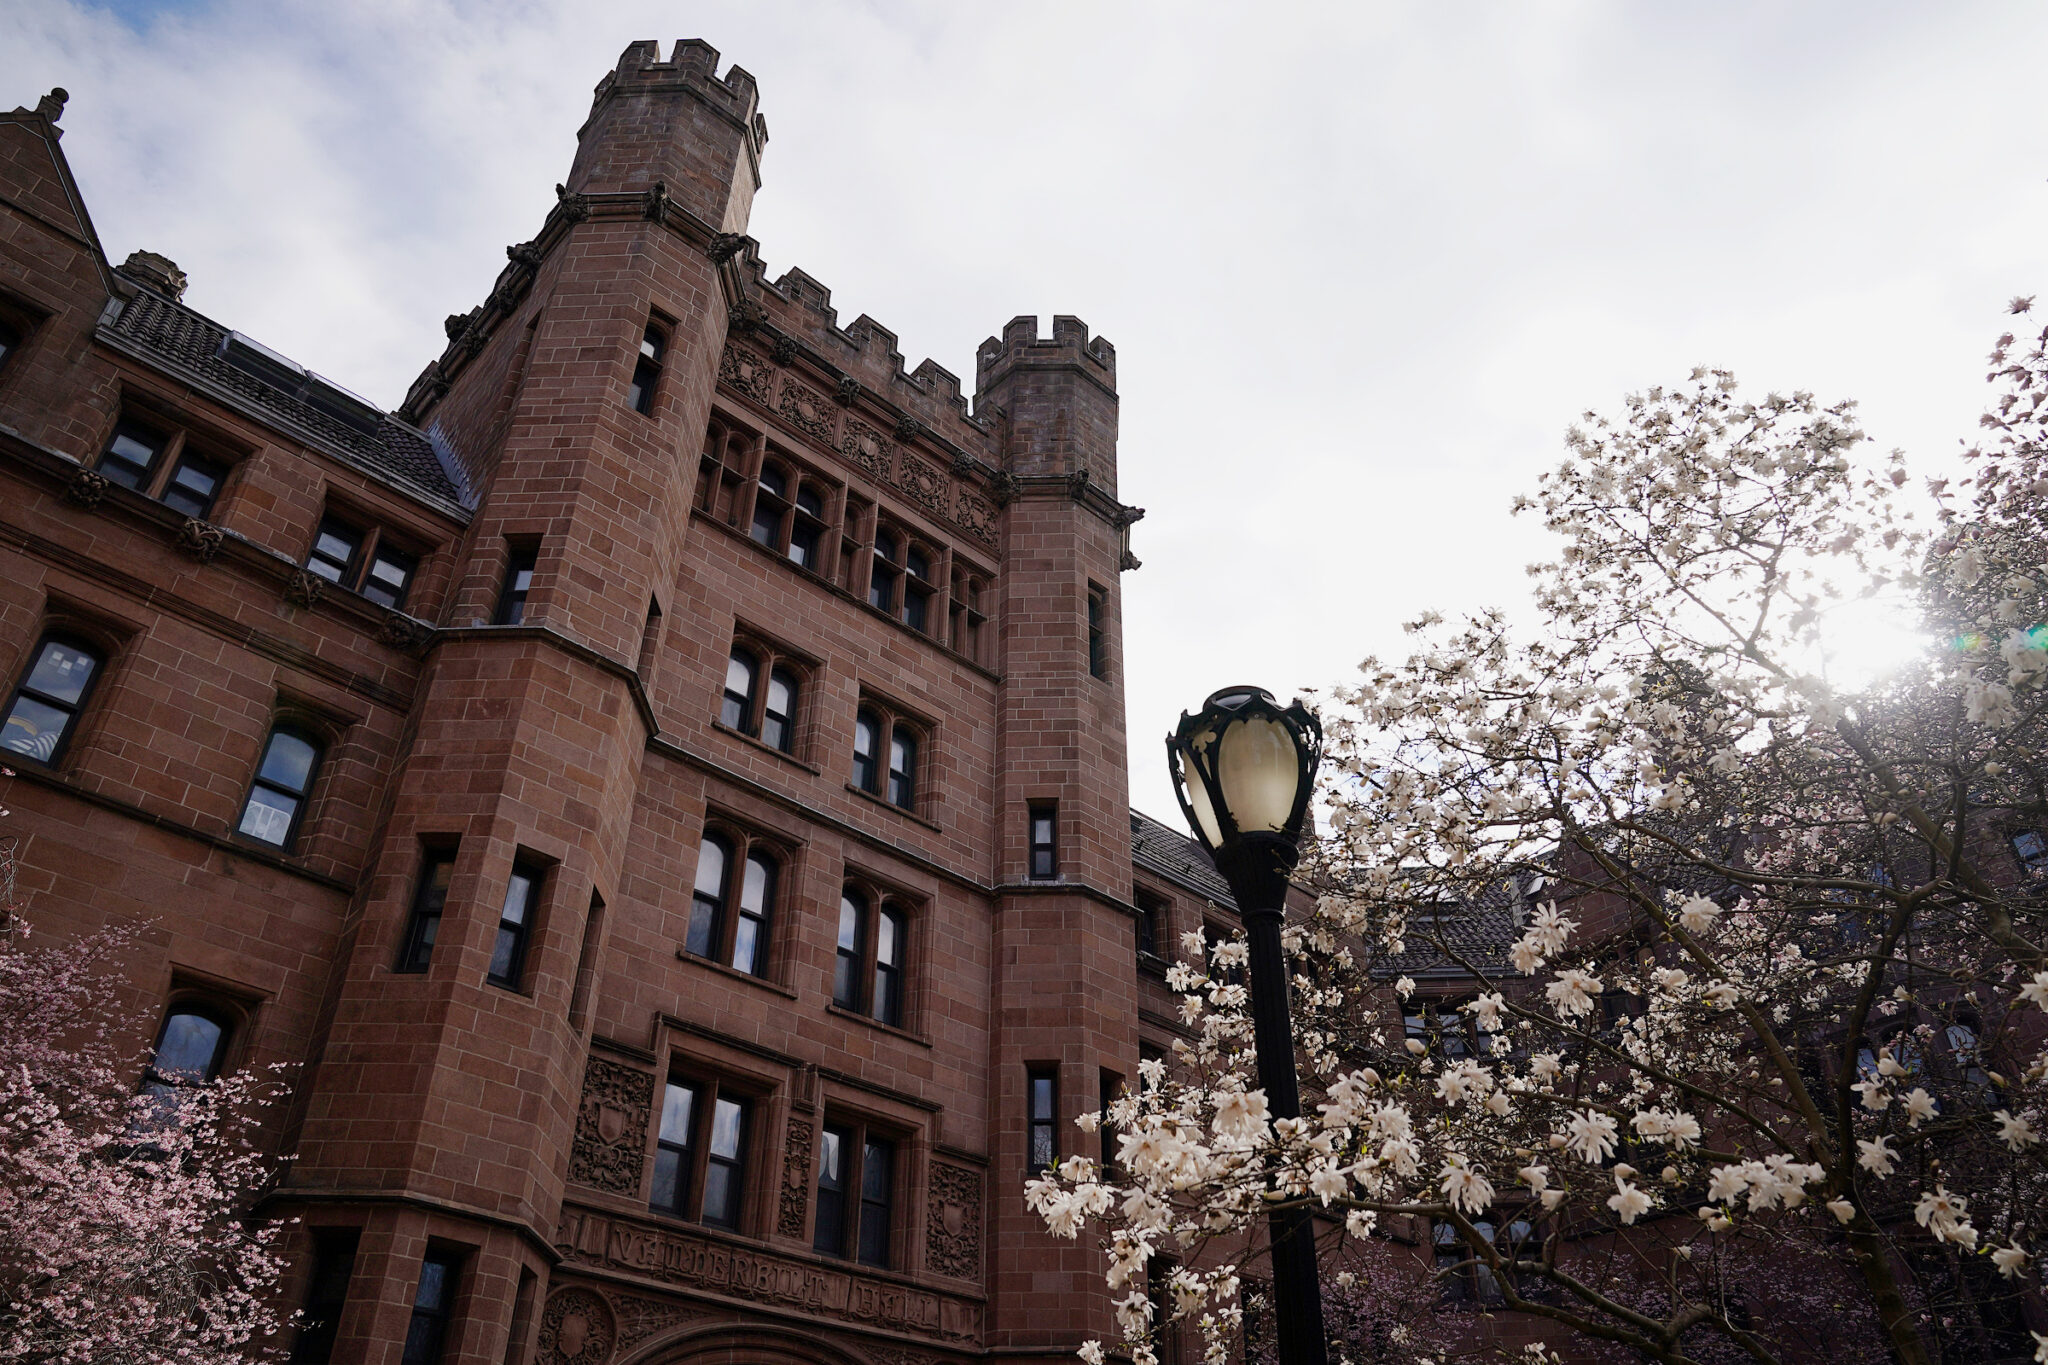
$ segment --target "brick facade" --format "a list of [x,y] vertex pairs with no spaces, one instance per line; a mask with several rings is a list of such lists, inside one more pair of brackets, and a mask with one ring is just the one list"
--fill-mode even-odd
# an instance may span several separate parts
[[[768,136],[750,76],[689,42],[632,44],[600,85],[557,205],[392,414],[380,413],[183,306],[174,267],[143,252],[111,269],[59,150],[61,97],[0,118],[0,667],[10,688],[4,801],[30,919],[59,936],[126,919],[150,925],[130,985],[151,1020],[199,1009],[223,1027],[222,1066],[291,1065],[294,1099],[269,1136],[292,1160],[271,1212],[297,1218],[292,1305],[307,1302],[322,1255],[347,1287],[326,1359],[399,1365],[426,1262],[453,1266],[443,1361],[478,1365],[730,1360],[931,1365],[989,1355],[1051,1361],[1112,1326],[1094,1249],[1047,1238],[1023,1208],[1034,1074],[1056,1077],[1059,1147],[1084,1141],[1071,1120],[1173,1037],[1173,1000],[1137,940],[1143,915],[1160,948],[1228,913],[1228,896],[1185,839],[1128,811],[1118,584],[1136,511],[1117,500],[1115,351],[1076,318],[1014,319],[979,349],[973,405],[932,361],[906,371],[892,335],[865,316],[842,328],[824,287],[796,269],[770,281],[745,230]],[[824,1251],[826,1149],[890,1177]],[[94,662],[83,697],[37,702],[52,643]],[[1033,864],[1030,812],[1055,814],[1053,873]],[[277,766],[279,734],[319,757],[306,782]],[[695,896],[715,836],[732,875]],[[663,1130],[684,1086],[695,1123]],[[735,649],[755,670],[728,702]],[[840,953],[842,897],[858,940]],[[730,1143],[713,1116],[744,1114]]]

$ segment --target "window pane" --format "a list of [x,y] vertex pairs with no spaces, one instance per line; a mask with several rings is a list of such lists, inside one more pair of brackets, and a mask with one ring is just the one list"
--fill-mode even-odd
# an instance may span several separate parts
[[296,734],[280,730],[272,734],[258,775],[261,779],[286,791],[304,795],[318,751],[315,745]]
[[652,1207],[672,1212],[681,1212],[681,1185],[686,1176],[682,1169],[682,1156],[678,1151],[662,1145],[657,1151],[650,1203]]
[[696,1087],[670,1082],[666,1087],[659,1136],[661,1141],[687,1147],[690,1137],[690,1130],[696,1097]]
[[913,588],[905,592],[902,608],[902,618],[906,624],[919,631],[926,631],[928,612],[928,594],[921,590]]
[[81,649],[55,640],[44,644],[24,686],[50,700],[63,704],[75,705],[79,702],[97,664],[96,656]]
[[718,903],[699,894],[693,898],[691,917],[687,932],[685,948],[689,953],[706,957],[711,956],[714,950],[714,941],[717,936]]
[[1054,1105],[1054,1079],[1048,1075],[1035,1075],[1031,1079],[1030,1114],[1034,1121],[1052,1120]]
[[252,789],[239,826],[239,833],[281,847],[288,842],[292,822],[299,805],[299,799],[265,786],[259,785]]
[[798,492],[795,500],[798,510],[810,516],[823,520],[825,513],[823,498],[815,488],[805,485]]
[[876,536],[874,546],[876,556],[883,560],[893,562],[897,556],[897,541],[893,534],[885,531],[879,531]]
[[731,1226],[737,1223],[738,1187],[737,1172],[732,1166],[716,1161],[706,1163],[703,1208],[703,1222]]
[[748,858],[745,868],[741,900],[742,909],[757,915],[765,915],[769,899],[772,894],[775,871],[773,864],[757,854]]
[[664,343],[660,332],[651,327],[645,332],[640,348],[640,355],[650,360],[659,361],[661,357]]
[[721,895],[724,882],[727,850],[722,840],[715,837],[708,837],[702,842],[694,886],[697,892],[715,899]]
[[70,713],[37,701],[27,696],[17,698],[7,718],[0,746],[43,763],[51,762],[71,717]]
[[748,730],[758,665],[751,655],[736,651],[729,658],[720,718],[722,723],[734,729]]
[[100,472],[112,481],[128,488],[138,488],[146,481],[149,467],[163,447],[163,437],[124,423],[117,432],[99,466]]
[[840,1256],[845,1255],[845,1222],[846,1200],[844,1161],[849,1138],[844,1129],[826,1126],[821,1135],[814,1249],[827,1255]]
[[222,466],[198,456],[189,454],[181,458],[162,494],[165,504],[191,517],[203,519],[210,513],[216,492],[225,471]]
[[500,921],[515,925],[524,925],[535,887],[532,873],[515,870],[508,882],[508,886]]
[[899,727],[892,733],[890,752],[890,785],[889,798],[893,804],[909,809],[914,803],[914,777],[916,754],[916,742],[907,730]]
[[415,562],[414,558],[392,549],[379,548],[361,588],[363,596],[393,609],[402,607]]
[[899,965],[900,937],[902,921],[899,913],[890,909],[885,909],[878,920],[877,958],[879,962],[889,965]]
[[735,927],[733,957],[731,965],[737,970],[751,974],[759,974],[760,920],[742,916]]
[[858,1260],[865,1264],[884,1267],[888,1264],[892,1206],[894,1145],[884,1140],[869,1139],[864,1146],[862,1170],[862,1193]]
[[423,1263],[421,1277],[416,1295],[415,1308],[434,1310],[442,1308],[445,1304],[449,1266],[443,1261],[431,1258]]
[[709,1151],[711,1155],[731,1159],[740,1156],[745,1108],[740,1102],[721,1097],[715,1102],[710,1137]]
[[168,1079],[198,1081],[208,1079],[213,1075],[223,1037],[222,1026],[206,1016],[188,1011],[181,1011],[171,1015],[166,1021],[153,1065],[158,1074]]

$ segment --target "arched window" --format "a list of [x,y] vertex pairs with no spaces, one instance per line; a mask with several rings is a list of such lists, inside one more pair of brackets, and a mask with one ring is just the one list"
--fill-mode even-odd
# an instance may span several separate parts
[[880,785],[879,753],[881,726],[879,718],[872,710],[862,709],[856,718],[853,766],[853,784],[861,790],[879,795],[881,790]]
[[849,885],[842,889],[834,963],[833,1003],[840,1008],[863,1014],[895,1028],[904,1023],[909,921],[907,907],[894,896],[863,886]]
[[747,734],[755,733],[753,721],[758,663],[752,653],[742,649],[734,649],[729,658],[720,716],[721,723]]
[[783,753],[797,753],[798,713],[807,665],[783,653],[778,645],[750,637],[742,643],[736,643],[729,657],[718,722],[729,729],[760,740]]
[[875,941],[875,961],[872,1012],[877,1020],[893,1026],[901,1026],[903,1013],[903,979],[906,927],[903,911],[895,904],[884,904],[877,918]]
[[27,670],[16,689],[0,734],[0,748],[45,765],[54,765],[60,757],[100,671],[101,655],[81,640],[52,633],[40,639]]
[[798,685],[795,675],[783,667],[771,671],[763,709],[761,736],[764,742],[785,752],[793,751],[795,707]]
[[322,753],[322,745],[302,728],[286,724],[275,727],[269,737],[238,826],[240,834],[281,849],[289,849],[296,834]]
[[636,358],[628,395],[628,404],[631,409],[644,415],[651,415],[659,382],[666,345],[665,336],[659,328],[651,324],[645,330]]
[[917,739],[907,726],[899,724],[891,730],[888,801],[904,809],[915,809],[915,776],[917,756]]
[[707,833],[701,845],[685,947],[690,954],[720,962],[751,975],[765,974],[771,918],[779,879],[779,861],[764,844],[719,832]]
[[834,1003],[849,1010],[860,1010],[868,908],[868,901],[857,891],[848,888],[842,894],[839,913],[834,980]]

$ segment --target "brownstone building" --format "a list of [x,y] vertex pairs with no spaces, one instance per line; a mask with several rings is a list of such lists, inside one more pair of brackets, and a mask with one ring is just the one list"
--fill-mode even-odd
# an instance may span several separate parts
[[1084,1140],[1073,1124],[1173,1033],[1158,957],[1179,933],[1223,922],[1229,898],[1185,838],[1128,811],[1119,604],[1132,509],[1117,494],[1115,350],[1076,318],[1014,319],[978,350],[972,406],[944,368],[905,369],[891,333],[864,316],[841,327],[823,286],[796,269],[769,281],[746,231],[767,138],[752,79],[701,43],[634,43],[602,80],[554,209],[391,414],[182,304],[184,276],[147,251],[111,268],[59,149],[62,92],[0,119],[0,633],[8,818],[29,918],[59,936],[131,919],[150,925],[131,979],[155,1026],[160,1079],[287,1062],[294,1093],[270,1137],[293,1160],[269,1211],[294,1218],[292,1299],[309,1317],[288,1346],[301,1361],[630,1364],[718,1359],[926,1365],[984,1357],[1054,1359],[1112,1326],[1093,1249],[1045,1237],[1020,1199],[1027,1168]]

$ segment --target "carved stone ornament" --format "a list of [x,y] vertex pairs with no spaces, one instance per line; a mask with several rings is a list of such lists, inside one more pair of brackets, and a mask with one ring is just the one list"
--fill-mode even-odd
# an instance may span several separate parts
[[745,235],[732,233],[718,233],[711,239],[706,252],[715,264],[723,264],[741,253],[746,241]]
[[773,384],[773,371],[765,360],[756,353],[744,347],[728,345],[721,358],[720,379],[765,406],[771,402]]
[[611,1310],[599,1294],[581,1287],[562,1289],[549,1297],[542,1315],[535,1358],[537,1365],[602,1365],[610,1357],[617,1335]]
[[874,477],[885,478],[888,470],[890,445],[881,432],[858,418],[849,417],[844,424],[839,449],[844,456]]
[[965,488],[957,490],[952,520],[969,534],[992,548],[997,542],[996,521],[997,509],[992,503]]
[[37,114],[53,125],[59,121],[69,97],[67,90],[58,86],[39,99],[36,110]]
[[766,321],[765,311],[759,304],[749,300],[741,300],[730,307],[728,315],[729,329],[742,334],[751,334]]
[[1136,571],[1142,567],[1142,561],[1129,550],[1125,550],[1120,553],[1119,566],[1120,571]]
[[558,200],[558,208],[563,214],[566,220],[573,223],[587,220],[590,215],[590,205],[586,195],[568,190],[565,185],[557,184],[556,189]]
[[1071,498],[1076,501],[1083,500],[1090,485],[1090,473],[1085,467],[1076,470],[1067,477],[1068,491]]
[[991,497],[997,507],[1005,506],[1016,497],[1019,487],[1016,476],[1007,470],[999,470],[991,477]]
[[432,635],[434,629],[428,625],[402,613],[392,612],[386,618],[379,629],[379,639],[388,646],[398,650],[409,652],[416,649]]
[[515,265],[537,268],[543,259],[543,254],[537,242],[531,240],[526,242],[507,246],[508,261]]
[[926,1269],[969,1281],[980,1278],[981,1263],[982,1177],[976,1170],[936,1162],[931,1163],[926,1238]]
[[852,376],[841,376],[838,381],[835,398],[841,405],[850,407],[860,399],[862,388],[860,381]]
[[777,1234],[798,1239],[804,1237],[811,1173],[813,1126],[807,1120],[793,1118],[789,1121],[782,1186],[779,1199]]
[[285,582],[283,594],[286,601],[301,608],[310,608],[319,601],[326,587],[326,580],[303,568],[293,572]]
[[179,546],[202,564],[210,564],[218,555],[224,543],[225,535],[222,528],[196,518],[188,518],[179,528],[177,539]]
[[916,439],[924,432],[924,424],[916,417],[908,413],[899,415],[895,427],[895,433],[899,440],[908,441]]
[[1120,505],[1111,518],[1111,524],[1118,529],[1125,529],[1145,517],[1145,508],[1128,505]]
[[951,470],[957,477],[969,477],[977,467],[977,461],[974,456],[964,451],[955,451],[952,457]]
[[64,495],[67,500],[81,507],[89,509],[95,507],[103,500],[112,482],[98,472],[81,467],[72,474]]
[[615,1302],[614,1309],[617,1326],[617,1346],[622,1351],[645,1339],[685,1323],[711,1316],[706,1310],[676,1303],[633,1297],[621,1297]]
[[906,496],[936,515],[945,516],[949,510],[950,483],[946,476],[936,467],[912,456],[906,452],[898,459],[896,483]]
[[873,1365],[935,1365],[943,1358],[930,1352],[899,1346],[882,1345],[867,1347],[866,1354]]
[[652,1076],[634,1068],[593,1056],[588,1059],[570,1164],[570,1179],[616,1195],[637,1196],[640,1187],[652,1089]]
[[771,348],[771,357],[779,366],[789,366],[797,359],[799,351],[797,344],[793,339],[786,336],[779,336],[774,341]]
[[780,413],[794,425],[814,436],[829,442],[834,418],[828,401],[823,395],[792,378],[784,383],[779,408]]
[[669,207],[672,201],[665,182],[658,180],[645,192],[644,203],[644,213],[647,218],[657,223],[665,224]]

